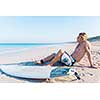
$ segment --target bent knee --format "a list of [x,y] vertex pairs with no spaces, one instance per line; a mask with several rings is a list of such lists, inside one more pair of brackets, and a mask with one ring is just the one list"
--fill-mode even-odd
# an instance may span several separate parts
[[58,56],[61,57],[64,53],[64,51],[60,49],[58,53]]
[[63,54],[64,52],[65,51],[61,49],[60,48],[59,53]]

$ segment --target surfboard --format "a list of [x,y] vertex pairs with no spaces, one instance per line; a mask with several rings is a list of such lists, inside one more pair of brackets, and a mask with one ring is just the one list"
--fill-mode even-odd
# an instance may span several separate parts
[[54,67],[40,66],[29,66],[15,65],[1,65],[0,68],[1,72],[3,72],[5,74],[13,77],[24,78],[39,79],[44,79],[56,77],[60,76],[64,76],[70,74],[74,74],[75,72],[76,71],[71,68],[64,68]]
[[41,79],[50,78],[50,74],[52,70],[56,68],[57,67],[53,67],[41,66],[26,66],[12,65],[2,65],[1,67],[0,65],[0,70],[4,73],[11,76],[25,78],[32,78]]

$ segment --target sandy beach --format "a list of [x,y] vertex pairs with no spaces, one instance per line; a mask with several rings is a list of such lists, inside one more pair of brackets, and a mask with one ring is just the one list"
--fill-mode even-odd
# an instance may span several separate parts
[[[0,63],[1,65],[4,64],[21,63],[26,62],[32,62],[32,59],[37,60],[45,57],[55,52],[55,53],[60,49],[65,50],[70,54],[72,53],[76,45],[76,43],[70,43],[68,44],[63,44],[55,46],[36,47],[34,48],[28,49],[23,51],[17,52],[12,53],[0,54]],[[77,80],[74,76],[63,76],[54,78],[49,81],[49,83],[99,83],[100,81],[100,69],[88,68],[89,63],[87,59],[87,56],[86,56],[79,62],[81,63],[77,63],[72,67],[75,68],[77,70],[81,78],[81,80]],[[4,74],[0,73],[0,83],[27,83],[31,82],[35,83],[42,82],[40,83],[45,83],[48,82],[44,80],[40,81],[32,80],[20,79],[8,76]],[[95,64],[100,67],[100,42],[93,42],[91,43],[92,45],[92,49],[93,59]],[[62,67],[67,67],[65,66],[59,66]]]

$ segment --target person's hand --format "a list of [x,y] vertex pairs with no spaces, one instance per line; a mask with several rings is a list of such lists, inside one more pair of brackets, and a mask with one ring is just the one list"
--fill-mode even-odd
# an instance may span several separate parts
[[91,68],[96,68],[94,69],[100,68],[97,64],[94,64],[89,67]]
[[89,68],[93,68],[97,69],[98,68],[94,66],[90,66]]

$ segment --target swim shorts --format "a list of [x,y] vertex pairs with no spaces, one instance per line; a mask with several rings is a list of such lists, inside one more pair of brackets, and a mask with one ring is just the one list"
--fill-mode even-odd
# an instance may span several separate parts
[[65,53],[61,56],[61,60],[60,61],[64,64],[68,66],[73,66],[73,65],[76,61],[73,57],[66,52],[63,52]]

